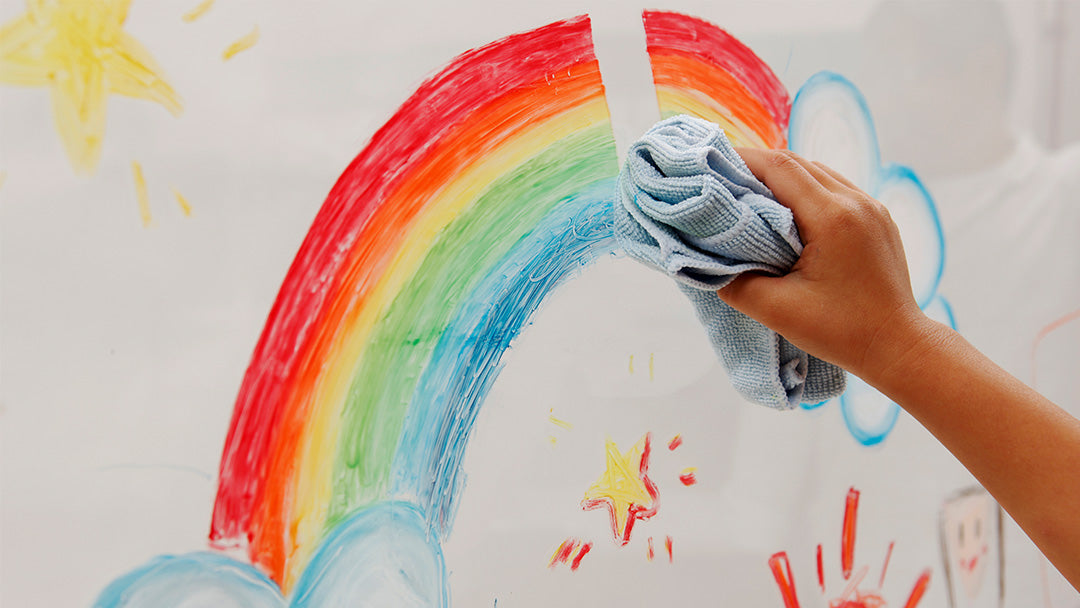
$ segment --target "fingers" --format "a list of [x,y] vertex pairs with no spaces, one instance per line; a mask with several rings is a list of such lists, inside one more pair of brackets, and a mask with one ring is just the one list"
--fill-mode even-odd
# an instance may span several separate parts
[[798,222],[817,214],[823,204],[827,203],[835,195],[829,186],[836,181],[820,168],[791,152],[786,150],[770,150],[750,148],[736,148],[753,174],[767,186],[781,203],[791,209]]
[[718,297],[734,309],[760,321],[770,327],[770,313],[779,310],[786,310],[781,302],[790,277],[777,277],[749,272],[742,274],[717,292]]
[[828,166],[823,163],[817,161],[813,161],[813,164],[837,181],[852,190],[861,191],[861,190],[849,180],[837,171]]

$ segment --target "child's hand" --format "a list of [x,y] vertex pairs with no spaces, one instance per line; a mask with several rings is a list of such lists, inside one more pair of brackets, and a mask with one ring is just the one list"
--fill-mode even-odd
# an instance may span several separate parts
[[805,249],[790,273],[780,278],[746,273],[717,293],[724,302],[765,324],[807,352],[869,379],[882,373],[916,344],[927,323],[913,296],[899,232],[885,207],[827,166],[807,160],[789,151],[742,148],[737,150],[754,174],[771,189],[778,201],[792,210]]

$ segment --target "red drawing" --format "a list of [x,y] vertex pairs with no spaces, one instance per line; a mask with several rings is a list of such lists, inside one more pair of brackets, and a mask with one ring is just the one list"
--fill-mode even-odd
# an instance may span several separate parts
[[[888,604],[880,592],[896,541],[891,542],[886,553],[876,589],[862,589],[870,569],[868,565],[863,565],[855,570],[854,550],[856,539],[856,528],[859,493],[855,488],[850,488],[846,498],[841,538],[841,568],[845,586],[842,592],[828,601],[828,608],[888,608]],[[768,564],[779,589],[785,608],[800,608],[795,582],[787,552],[781,551],[769,557]],[[903,608],[917,608],[930,582],[931,570],[926,568],[917,579]],[[822,593],[826,593],[822,546],[818,543],[816,551],[817,580]]]

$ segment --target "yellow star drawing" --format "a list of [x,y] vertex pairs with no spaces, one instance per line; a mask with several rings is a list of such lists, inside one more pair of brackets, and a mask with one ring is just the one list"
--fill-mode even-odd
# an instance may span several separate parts
[[609,438],[605,441],[606,468],[602,475],[588,490],[582,503],[584,510],[607,507],[611,516],[613,534],[616,540],[622,544],[628,543],[635,520],[649,518],[658,511],[658,490],[648,476],[648,467],[651,442],[651,434],[646,434],[625,454],[621,452],[615,442]]
[[181,99],[163,77],[160,69],[145,47],[122,29],[132,0],[27,0],[27,12],[0,28],[0,83],[30,87],[46,87],[50,89],[56,125],[71,163],[77,172],[90,173],[97,165],[104,135],[107,95],[114,94],[157,102],[177,116],[182,110]]

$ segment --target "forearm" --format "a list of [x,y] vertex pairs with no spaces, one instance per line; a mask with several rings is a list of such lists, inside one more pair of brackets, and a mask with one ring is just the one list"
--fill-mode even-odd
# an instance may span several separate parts
[[993,363],[953,330],[925,319],[900,330],[904,336],[893,338],[895,351],[880,354],[892,357],[891,362],[876,366],[868,363],[863,378],[899,404],[940,440],[1001,504],[1073,585],[1080,589],[1080,485],[1074,481],[1080,468],[1080,422]]

